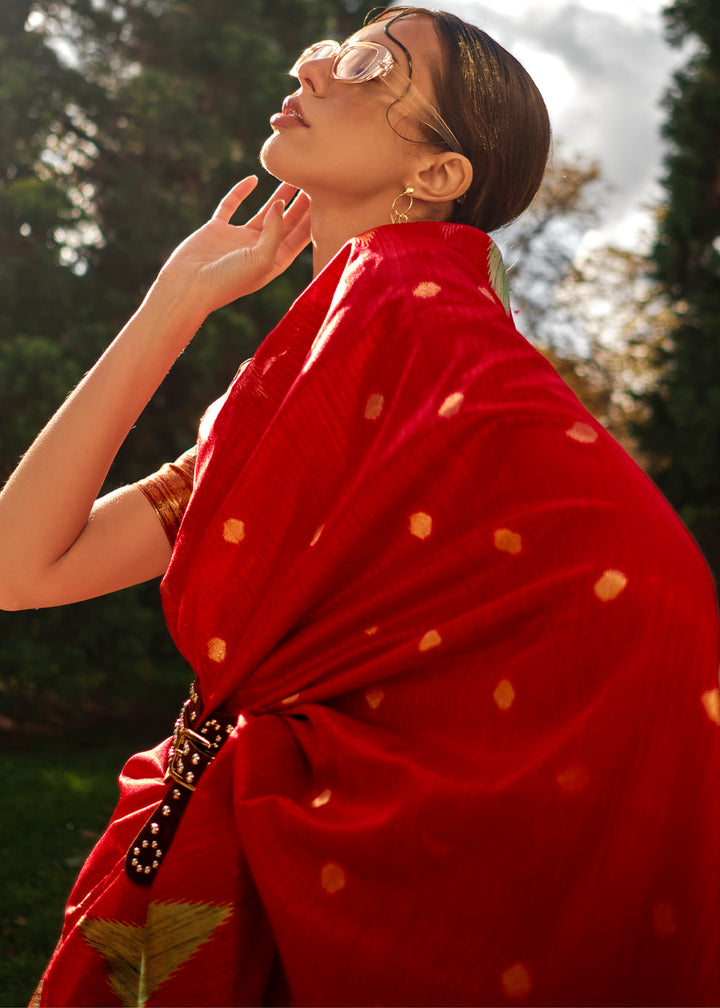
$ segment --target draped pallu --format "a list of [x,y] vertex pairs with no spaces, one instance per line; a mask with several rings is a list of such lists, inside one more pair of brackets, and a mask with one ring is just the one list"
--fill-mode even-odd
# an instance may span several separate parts
[[231,713],[235,727],[196,788],[151,887],[134,884],[123,869],[128,847],[165,794],[168,743],[131,759],[121,775],[119,807],[71,895],[62,939],[34,1001],[43,1005],[225,1005],[716,1004],[720,1002],[720,712],[717,609],[711,578],[691,538],[656,489],[516,330],[507,306],[502,261],[487,235],[448,223],[380,227],[349,242],[298,300],[201,423],[194,488],[161,589],[170,631],[197,675],[206,710]]

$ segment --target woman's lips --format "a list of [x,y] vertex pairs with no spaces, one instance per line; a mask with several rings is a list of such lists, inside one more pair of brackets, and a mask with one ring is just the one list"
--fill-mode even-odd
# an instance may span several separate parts
[[291,96],[285,99],[282,106],[282,111],[272,116],[270,120],[271,126],[284,127],[294,127],[309,128],[303,116],[302,108],[298,100]]

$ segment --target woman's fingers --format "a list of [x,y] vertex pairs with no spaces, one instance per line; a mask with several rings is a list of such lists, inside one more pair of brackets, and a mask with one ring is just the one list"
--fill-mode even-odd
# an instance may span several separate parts
[[310,207],[309,200],[304,192],[300,192],[289,206],[285,209],[283,217],[283,238],[281,243],[284,250],[293,258],[306,246],[310,239]]
[[286,208],[284,215],[284,219],[286,230],[289,230],[295,227],[308,215],[310,206],[309,200],[305,192],[299,191],[296,197]]
[[240,205],[256,187],[258,183],[258,176],[248,176],[236,184],[223,198],[216,209],[212,218],[223,222],[228,223]]
[[[283,203],[284,211],[281,217],[285,236],[291,234],[299,225],[303,224],[310,211],[310,202],[304,192],[298,194],[297,185],[292,185],[288,182],[280,182],[275,191],[267,201],[244,226],[261,231],[264,226],[268,214],[273,206],[279,202]],[[223,198],[213,216],[213,220],[229,224],[236,211],[252,192],[258,181],[257,175],[248,175],[231,188],[230,192]],[[303,244],[307,244],[309,237],[305,237]],[[300,230],[306,231],[305,227]]]
[[[284,269],[310,241],[310,204],[307,195],[294,186],[283,183],[252,220],[248,222],[247,228],[259,228],[260,236],[258,251],[275,263],[275,268]],[[286,200],[291,200],[288,206]]]
[[247,222],[249,227],[262,227],[263,222],[268,212],[275,202],[281,200],[287,206],[298,191],[297,187],[288,183],[281,183],[276,189],[266,202],[252,218]]
[[265,282],[284,270],[307,244],[310,238],[310,218],[307,198],[303,193],[297,208],[286,208],[283,200],[277,197],[271,201],[265,212],[256,247],[256,262],[265,264],[268,274]]
[[285,207],[283,200],[275,198],[269,205],[265,211],[259,238],[257,242],[257,251],[266,257],[268,264],[274,260],[277,249],[282,241],[284,228],[283,215]]
[[285,229],[285,235],[282,243],[282,248],[293,260],[308,243],[311,237],[311,226],[309,206],[297,210],[294,219],[290,220],[290,211],[286,211],[284,219]]

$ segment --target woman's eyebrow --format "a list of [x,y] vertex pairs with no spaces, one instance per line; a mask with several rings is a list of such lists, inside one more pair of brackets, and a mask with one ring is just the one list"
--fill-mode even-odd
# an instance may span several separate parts
[[409,74],[409,66],[406,55],[401,46],[396,43],[395,40],[386,34],[381,38],[369,38],[360,34],[364,31],[367,31],[379,25],[370,25],[360,29],[343,42],[340,45],[345,46],[358,42],[376,42],[384,46],[389,50],[398,68],[402,70],[407,77]]

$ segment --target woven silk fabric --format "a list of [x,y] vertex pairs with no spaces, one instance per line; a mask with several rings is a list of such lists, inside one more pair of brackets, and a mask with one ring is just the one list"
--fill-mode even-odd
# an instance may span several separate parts
[[636,1005],[720,1003],[720,711],[717,609],[712,581],[694,542],[655,488],[516,330],[505,301],[503,264],[489,237],[461,225],[411,224],[382,227],[349,242],[299,299],[201,424],[195,486],[162,588],[169,628],[198,677],[205,703],[237,715],[237,727],[202,779],[150,889],[133,885],[122,871],[126,849],[161,797],[168,743],[131,759],[123,771],[118,809],[71,895],[62,940],[35,999],[41,1005]]

